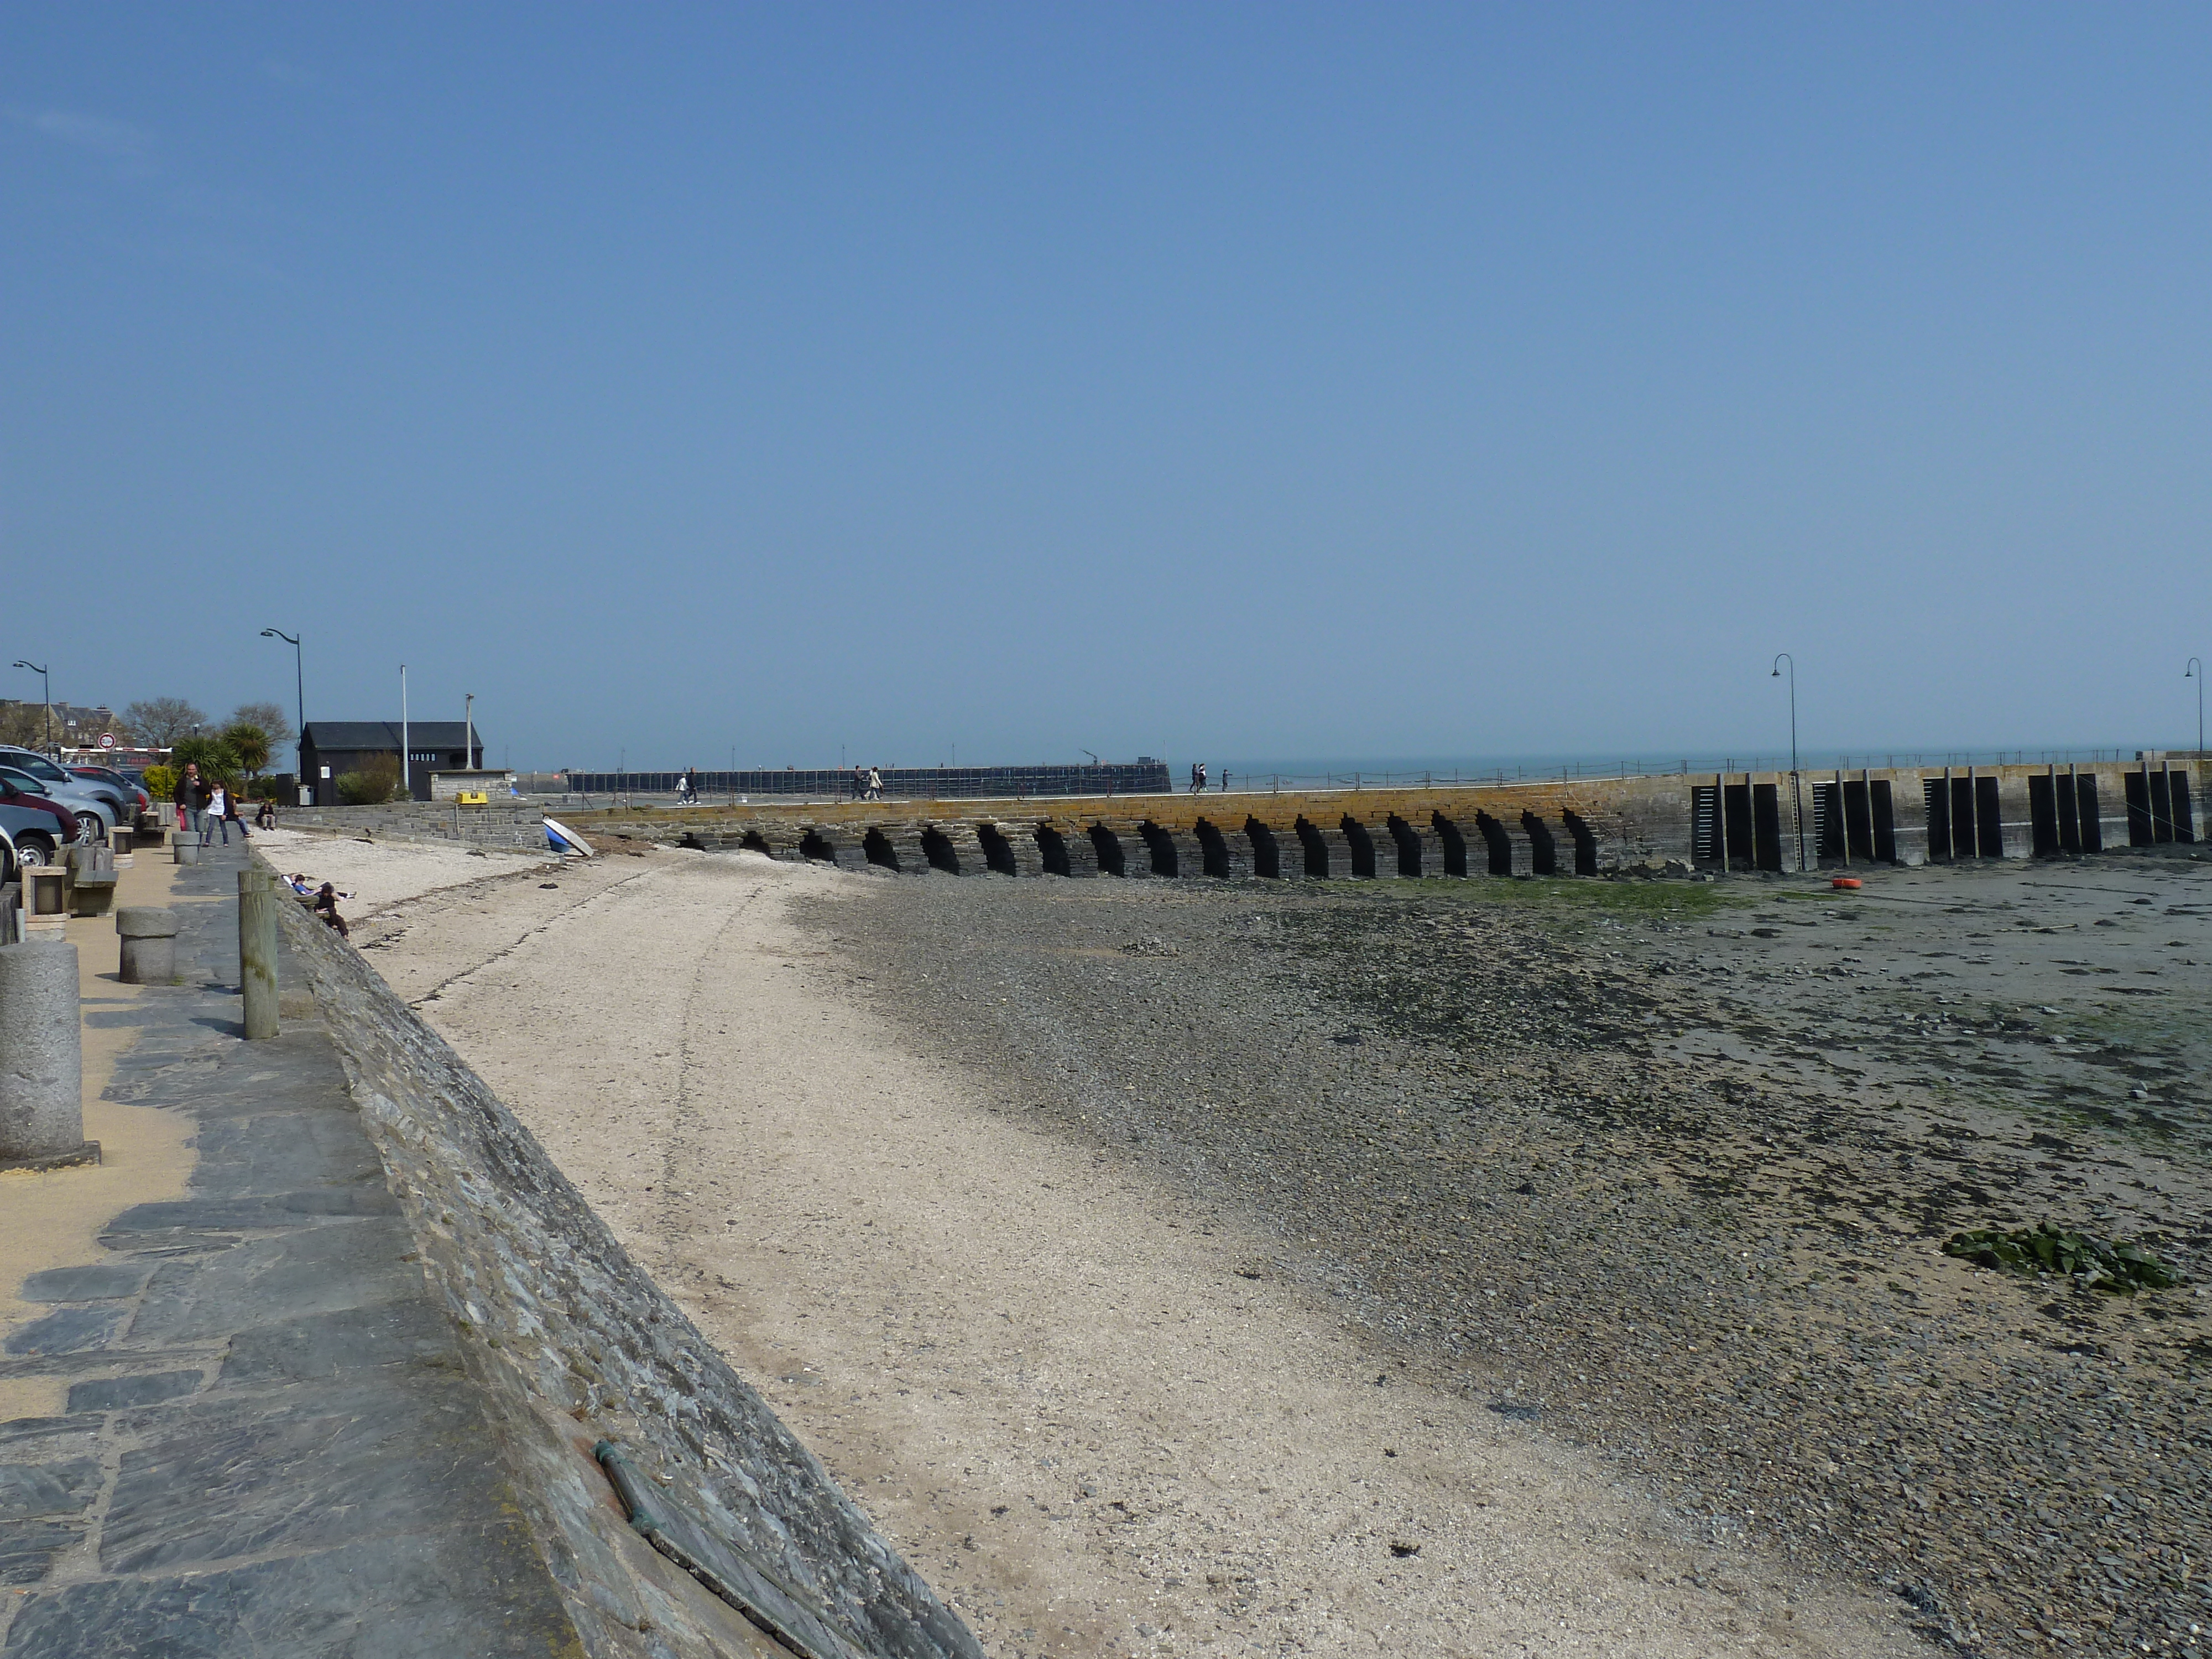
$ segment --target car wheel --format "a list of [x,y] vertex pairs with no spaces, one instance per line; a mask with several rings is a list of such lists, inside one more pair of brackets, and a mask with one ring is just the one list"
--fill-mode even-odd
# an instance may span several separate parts
[[26,866],[41,867],[52,864],[54,854],[54,844],[51,839],[34,833],[26,833],[16,837],[16,853],[18,863]]
[[96,843],[105,840],[105,823],[98,813],[88,811],[77,812],[76,817],[78,830],[78,840],[87,843]]

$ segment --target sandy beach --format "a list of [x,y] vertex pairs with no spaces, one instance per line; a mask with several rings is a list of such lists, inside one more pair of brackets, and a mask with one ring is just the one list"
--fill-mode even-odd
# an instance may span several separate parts
[[380,901],[356,910],[355,939],[514,1107],[632,1249],[997,1653],[1902,1653],[1920,1647],[1895,1600],[1793,1568],[1778,1552],[1688,1519],[1522,1413],[1492,1409],[1503,1378],[1472,1389],[1467,1366],[1390,1340],[1340,1297],[1277,1267],[1283,1241],[1237,1203],[1208,1203],[1151,1162],[1071,1134],[1008,1093],[1009,1075],[918,1041],[885,1012],[871,966],[794,914],[827,904],[860,925],[896,884],[758,858],[653,850],[483,876],[433,850],[405,896],[405,848],[277,838],[270,856]]

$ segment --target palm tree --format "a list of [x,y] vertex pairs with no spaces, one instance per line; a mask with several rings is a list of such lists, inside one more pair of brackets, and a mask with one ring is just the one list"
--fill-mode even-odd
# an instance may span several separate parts
[[269,764],[271,747],[270,739],[262,727],[248,722],[240,721],[228,726],[221,734],[219,738],[249,779],[258,776]]

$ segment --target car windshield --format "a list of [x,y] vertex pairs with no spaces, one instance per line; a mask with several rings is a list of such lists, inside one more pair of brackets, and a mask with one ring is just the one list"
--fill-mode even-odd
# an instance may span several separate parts
[[68,775],[60,768],[40,757],[17,750],[9,757],[8,764],[16,769],[43,778],[66,781]]
[[44,793],[40,786],[41,781],[10,766],[0,768],[0,778],[16,788],[36,793]]

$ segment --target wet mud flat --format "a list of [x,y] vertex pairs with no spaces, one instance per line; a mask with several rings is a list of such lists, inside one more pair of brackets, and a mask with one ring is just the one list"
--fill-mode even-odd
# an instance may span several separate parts
[[[2212,1647],[2212,1423],[2205,1414],[2212,1334],[2202,1281],[2211,1273],[2212,866],[2124,856],[1990,869],[1875,871],[1850,895],[1812,880],[1192,883],[883,878],[879,896],[801,914],[913,1038],[998,1079],[1002,1107],[1182,1184],[1197,1205],[1232,1206],[1276,1242],[1241,1271],[1324,1291],[1374,1334],[1378,1386],[1439,1387],[1601,1452],[1711,1534],[1887,1589],[1930,1638],[1964,1652],[2202,1652]],[[2128,1299],[1982,1271],[1940,1253],[1952,1231],[2048,1218],[2105,1237],[2147,1237],[2199,1283]]]

